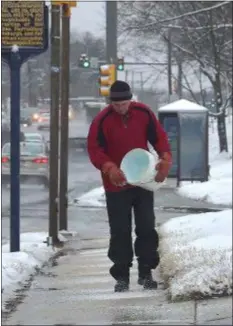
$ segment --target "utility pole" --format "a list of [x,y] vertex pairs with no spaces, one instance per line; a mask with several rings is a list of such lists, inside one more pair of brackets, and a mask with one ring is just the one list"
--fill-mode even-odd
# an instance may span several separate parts
[[[116,64],[117,62],[117,1],[106,1],[106,59],[107,63],[111,63]],[[117,69],[116,71],[116,80],[117,78]]]
[[[106,8],[106,62],[109,64],[116,64],[117,62],[117,1],[107,1],[105,2]],[[108,105],[109,101],[109,99],[107,96],[106,98],[106,102]],[[117,68],[115,72],[116,80],[117,78]]]
[[68,198],[67,199],[68,177],[68,148],[69,126],[69,68],[70,46],[70,8],[68,4],[62,4],[62,36],[61,77],[61,100],[60,123],[60,166],[59,191],[59,230],[67,230],[68,226],[67,220]]
[[116,64],[117,60],[117,1],[106,1],[106,59],[107,63],[112,63]]
[[169,103],[170,103],[172,92],[172,53],[171,36],[171,30],[169,27],[168,34],[168,54],[167,52],[168,58],[168,64],[167,68],[168,76],[168,99]]
[[59,132],[59,108],[60,100],[59,102],[60,84],[60,6],[52,3],[51,16],[51,96],[50,119],[50,156],[49,160],[50,164],[49,199],[49,244],[55,245],[59,243],[58,234],[58,163],[59,155],[58,150],[59,138],[58,140]]

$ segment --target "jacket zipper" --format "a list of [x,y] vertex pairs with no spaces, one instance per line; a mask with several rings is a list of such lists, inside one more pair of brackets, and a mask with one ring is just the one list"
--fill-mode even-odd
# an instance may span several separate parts
[[122,119],[124,127],[125,128],[129,127],[128,126],[128,118],[130,118],[126,115],[127,116],[123,116]]

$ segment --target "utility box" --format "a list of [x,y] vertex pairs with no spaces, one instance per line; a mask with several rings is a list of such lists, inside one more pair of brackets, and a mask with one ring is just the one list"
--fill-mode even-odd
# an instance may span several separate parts
[[158,109],[158,116],[160,121],[168,135],[169,141],[171,148],[173,159],[173,164],[168,177],[177,178],[178,185],[182,181],[207,181],[209,173],[208,150],[208,109],[195,103],[182,99],[181,99]]

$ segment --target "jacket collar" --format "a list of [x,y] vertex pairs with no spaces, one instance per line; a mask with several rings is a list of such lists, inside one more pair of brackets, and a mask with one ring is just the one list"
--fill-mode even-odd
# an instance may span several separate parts
[[[132,109],[134,105],[134,102],[132,101],[131,100],[128,111],[127,112],[124,116],[127,118],[131,117],[132,115]],[[119,116],[123,117],[114,110],[112,105],[110,104],[109,103],[108,109],[112,111],[112,112],[118,116]]]

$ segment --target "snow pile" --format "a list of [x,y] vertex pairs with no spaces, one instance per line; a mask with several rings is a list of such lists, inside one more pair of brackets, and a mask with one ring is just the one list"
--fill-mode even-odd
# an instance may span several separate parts
[[182,111],[188,111],[186,112],[195,111],[208,111],[208,109],[200,105],[193,102],[189,101],[185,99],[179,99],[181,100],[177,100],[164,106],[159,108],[159,112],[168,112],[175,111],[173,112]]
[[[9,300],[14,294],[14,291],[22,287],[23,283],[25,283],[30,277],[30,275],[34,274],[37,268],[39,268],[53,256],[60,249],[53,248],[45,243],[48,236],[47,232],[34,233],[28,232],[30,233],[22,233],[20,236],[21,243],[20,248],[21,252],[10,252],[10,245],[9,243],[2,246],[2,297],[3,301]],[[67,241],[63,236],[59,235],[59,239],[62,241]]]
[[205,297],[217,295],[228,295],[232,294],[232,210],[228,210],[220,212],[189,215],[171,219],[160,227],[159,231],[160,239],[160,247],[161,261],[160,265],[162,276],[169,287],[169,291],[172,300],[186,299],[196,297]]
[[105,199],[105,195],[104,188],[102,187],[97,187],[99,188],[94,188],[94,189],[80,196],[79,198],[75,199],[75,203],[79,206],[98,207],[104,207],[106,206]]
[[213,123],[210,127],[209,134],[210,144],[209,148],[210,168],[210,177],[208,182],[201,183],[199,182],[192,183],[188,182],[182,182],[180,187],[178,191],[180,195],[185,196],[198,200],[204,200],[216,204],[220,204],[225,205],[232,206],[232,123],[231,119],[227,119],[226,123],[228,142],[229,153],[223,153],[219,154],[219,142],[218,138],[216,122]]

